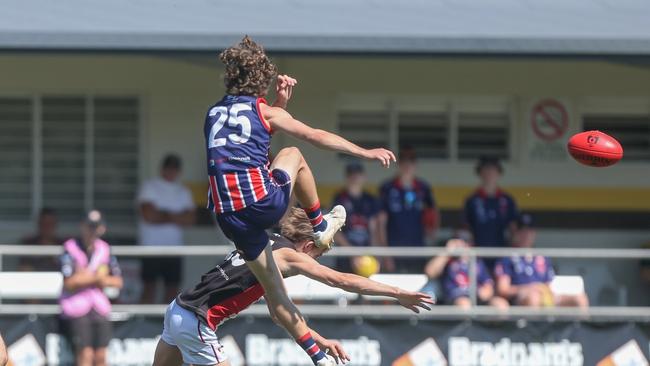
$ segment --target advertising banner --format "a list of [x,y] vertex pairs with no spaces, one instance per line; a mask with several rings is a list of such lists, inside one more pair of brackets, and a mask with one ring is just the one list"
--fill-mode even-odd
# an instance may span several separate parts
[[[326,337],[340,340],[352,359],[351,365],[368,366],[580,366],[647,366],[650,348],[650,323],[598,323],[585,321],[565,322],[489,321],[439,321],[335,319],[320,319],[311,317],[310,325]],[[222,324],[218,332],[222,344],[233,366],[274,366],[311,365],[310,360],[285,332],[266,318],[242,316]],[[10,317],[0,317],[0,328],[8,347],[11,361],[13,366],[72,365],[72,354],[66,339],[59,334],[57,318],[52,316]],[[156,344],[162,329],[162,317],[135,317],[128,320],[114,322],[113,336],[108,352],[110,365],[151,365]]]

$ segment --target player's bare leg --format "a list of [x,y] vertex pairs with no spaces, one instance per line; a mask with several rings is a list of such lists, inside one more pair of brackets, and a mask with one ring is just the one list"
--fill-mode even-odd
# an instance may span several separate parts
[[291,190],[295,195],[300,205],[304,208],[312,223],[317,240],[319,246],[330,246],[334,236],[345,223],[346,216],[345,209],[341,206],[334,207],[330,213],[321,216],[320,211],[320,203],[313,174],[299,149],[295,147],[288,147],[281,150],[275,157],[271,165],[271,169],[280,169],[286,172],[291,178]]
[[154,357],[153,366],[182,366],[183,362],[181,353],[178,347],[169,345],[164,340],[160,339],[156,347]]
[[330,357],[325,355],[314,342],[309,329],[302,315],[293,303],[288,297],[282,276],[273,258],[271,246],[267,245],[262,253],[254,261],[247,261],[247,264],[264,289],[269,310],[274,320],[278,321],[290,334],[312,359],[315,365],[320,366],[325,366],[334,365],[337,363]]
[[[178,347],[169,345],[160,338],[156,348],[154,357],[153,366],[182,366],[183,364],[182,355]],[[209,366],[230,366],[230,363],[228,361],[224,361],[217,364],[211,365]],[[190,366],[196,366],[191,364],[190,364]],[[204,364],[199,366],[205,366]]]
[[247,264],[264,289],[266,298],[269,304],[269,309],[273,318],[278,320],[283,327],[287,330],[294,339],[298,339],[310,331],[302,315],[289,298],[287,294],[282,276],[273,258],[271,246],[267,245],[263,252],[254,261],[247,261]]

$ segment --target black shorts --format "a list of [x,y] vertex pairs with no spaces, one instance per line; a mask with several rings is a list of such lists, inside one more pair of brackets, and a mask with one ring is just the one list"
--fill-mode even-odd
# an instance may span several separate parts
[[153,282],[161,277],[166,285],[176,285],[180,284],[180,281],[182,269],[182,258],[174,257],[147,257],[142,260],[141,277],[144,282]]
[[77,352],[84,348],[89,347],[95,349],[107,347],[112,336],[112,325],[109,319],[100,315],[93,311],[88,314],[78,318],[62,318],[61,321],[63,332],[75,350]]
[[[445,295],[444,302],[448,305],[454,305],[455,301],[459,298],[463,297],[470,298],[470,294],[468,290],[460,289],[455,290],[457,291],[453,291],[450,293],[446,293]],[[477,295],[477,305],[483,306],[488,305],[489,305],[489,301],[485,301],[481,300]]]

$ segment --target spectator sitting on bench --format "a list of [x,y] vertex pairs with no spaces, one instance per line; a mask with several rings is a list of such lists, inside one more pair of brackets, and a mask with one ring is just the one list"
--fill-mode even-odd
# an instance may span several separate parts
[[[426,286],[422,292],[433,289],[431,285],[436,278],[441,278],[445,299],[445,303],[456,305],[464,309],[469,309],[471,306],[470,293],[470,279],[469,272],[471,259],[467,256],[453,257],[445,254],[432,258],[427,264],[424,271],[430,280],[430,284]],[[483,260],[477,257],[476,269],[477,299],[478,305],[487,305],[494,306],[500,309],[508,309],[508,302],[504,299],[495,295],[494,283]],[[456,248],[466,248],[472,246],[469,244],[471,235],[465,231],[459,231],[457,236],[461,238],[447,240],[446,247],[449,251]]]
[[[536,307],[549,306],[577,306],[583,308],[587,308],[589,304],[588,298],[584,292],[576,295],[553,295],[549,285],[555,275],[550,259],[546,257],[537,255],[528,255],[524,256],[514,255],[510,257],[500,259],[495,265],[495,277],[497,281],[497,293],[517,305]],[[517,220],[512,240],[512,247],[529,248],[533,247],[536,237],[536,231],[533,225],[533,217],[529,214],[521,214]]]

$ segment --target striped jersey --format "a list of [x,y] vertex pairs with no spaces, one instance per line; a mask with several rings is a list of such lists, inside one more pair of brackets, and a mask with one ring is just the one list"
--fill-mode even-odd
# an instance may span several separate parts
[[268,193],[271,182],[269,174],[269,152],[271,136],[271,129],[269,124],[264,120],[259,107],[261,103],[267,103],[264,99],[251,96],[235,95],[226,95],[223,99],[210,108],[205,119],[204,132],[206,143],[209,182],[208,203],[208,208],[218,214],[220,213],[238,211],[264,198]]

